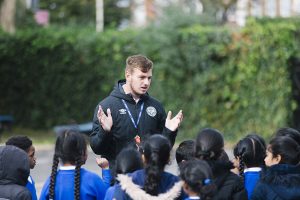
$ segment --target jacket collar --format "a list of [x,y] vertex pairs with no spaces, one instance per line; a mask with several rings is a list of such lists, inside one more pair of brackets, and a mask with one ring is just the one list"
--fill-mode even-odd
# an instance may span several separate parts
[[181,193],[182,185],[183,184],[182,181],[175,183],[173,187],[165,193],[160,194],[157,196],[153,196],[145,192],[140,186],[133,183],[132,178],[126,175],[119,174],[117,177],[117,181],[118,180],[123,191],[125,191],[132,199],[133,200],[169,200],[177,198]]

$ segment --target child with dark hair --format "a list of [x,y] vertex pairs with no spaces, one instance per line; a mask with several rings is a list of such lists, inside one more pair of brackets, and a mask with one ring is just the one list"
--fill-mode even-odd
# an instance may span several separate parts
[[194,200],[196,199],[207,200],[211,199],[212,196],[215,191],[216,187],[212,182],[212,172],[209,165],[204,161],[200,160],[192,160],[184,162],[180,165],[180,176],[183,181],[183,188],[185,192],[189,197],[184,200]]
[[267,148],[266,153],[265,163],[267,168],[261,172],[261,177],[254,190],[252,196],[252,200],[282,200],[280,199],[293,200],[300,199],[300,168],[299,164],[300,154],[300,147],[298,143],[290,137],[286,136],[279,136],[281,137],[276,137],[271,140]]
[[25,187],[30,172],[29,161],[27,154],[21,149],[11,145],[5,146],[0,146],[0,199],[7,200],[9,199],[14,200],[31,200],[31,194],[29,190]]
[[[116,175],[120,174],[124,174],[131,173],[135,171],[143,168],[143,164],[142,159],[140,152],[132,148],[125,148],[117,155],[116,160]],[[115,184],[107,190],[104,200],[112,200],[113,198],[114,192],[116,187],[118,187],[117,182]]]
[[140,200],[154,199],[167,200],[171,200],[176,198],[180,196],[182,183],[180,182],[178,177],[163,170],[169,161],[171,146],[170,141],[165,137],[159,134],[156,134],[149,137],[144,143],[144,155],[145,169],[138,170],[134,172],[128,176],[119,174],[117,179],[120,181],[120,187],[116,188],[114,196],[115,199],[120,199],[127,200],[125,199]]
[[248,197],[248,199],[251,199],[251,196],[256,184],[260,177],[260,173],[264,164],[265,153],[264,153],[266,150],[265,143],[264,139],[256,134],[249,134],[244,138],[239,141],[234,148],[233,153],[239,164],[239,175],[243,177],[244,177],[244,184],[247,191]]
[[207,128],[199,132],[196,138],[195,149],[195,157],[201,160],[207,161],[211,168],[213,173],[213,180],[217,187],[217,190],[212,199],[217,200],[221,199],[224,200],[242,200],[247,199],[247,194],[244,187],[242,180],[239,176],[229,171],[233,168],[233,164],[228,160],[224,158],[224,140],[221,132],[215,129]]
[[190,160],[194,158],[195,141],[193,140],[186,140],[182,142],[181,142],[176,150],[175,159],[176,157],[177,164],[180,164],[181,162]]
[[[56,141],[51,176],[47,180],[44,185],[41,193],[40,200],[53,199],[59,199],[92,200],[103,200],[107,189],[108,189],[111,177],[109,169],[102,169],[103,181],[98,175],[87,170],[81,167],[87,161],[87,144],[84,136],[77,132],[69,130],[58,136]],[[102,157],[98,162],[98,166],[104,165],[108,166],[108,161]],[[57,170],[60,160],[63,164]]]
[[[35,166],[36,165],[35,148],[33,145],[32,140],[26,136],[12,136],[6,141],[6,145],[12,145],[17,147],[23,150],[27,153],[29,159],[30,169],[33,169]],[[36,192],[35,183],[32,177],[29,174],[28,179],[28,181],[26,185],[26,188],[30,191],[32,198],[32,200],[37,200],[37,196]]]

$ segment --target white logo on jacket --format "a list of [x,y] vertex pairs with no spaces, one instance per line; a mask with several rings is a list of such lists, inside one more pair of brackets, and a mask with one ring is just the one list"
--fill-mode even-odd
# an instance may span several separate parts
[[149,107],[147,107],[146,111],[149,116],[154,117],[156,116],[157,112],[155,108],[151,106]]
[[119,111],[121,115],[127,114],[126,113],[126,109],[120,109]]

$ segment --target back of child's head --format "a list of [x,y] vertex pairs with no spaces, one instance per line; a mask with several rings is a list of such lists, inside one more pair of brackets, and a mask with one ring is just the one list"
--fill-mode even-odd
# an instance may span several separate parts
[[146,178],[145,182],[144,189],[147,193],[153,195],[157,195],[158,193],[158,189],[161,178],[161,174],[163,173],[165,165],[169,162],[171,147],[170,141],[165,137],[164,136],[159,134],[155,134],[150,137],[145,141],[144,146],[145,169],[146,174]]
[[256,134],[249,134],[238,142],[234,148],[233,152],[235,157],[239,160],[239,166],[240,164],[239,170],[240,174],[243,174],[244,167],[248,168],[255,167],[260,167],[264,165],[265,152],[266,150],[265,141],[261,137]]
[[279,155],[281,156],[281,160],[280,160],[279,164],[286,164],[295,165],[299,164],[300,158],[300,145],[293,139],[287,136],[278,136],[280,137],[276,137],[271,140],[267,148],[268,151],[272,153],[273,157],[277,157]]
[[218,160],[222,154],[224,150],[224,141],[222,133],[215,129],[210,128],[206,128],[206,129],[201,130],[198,134],[196,138],[195,147],[195,157],[196,157],[203,160]]
[[299,146],[300,144],[300,132],[297,130],[289,127],[285,127],[283,128],[279,128],[275,133],[275,137],[280,136],[286,136],[290,137],[295,140],[298,144]]
[[53,160],[52,170],[50,179],[49,198],[54,200],[55,183],[57,171],[59,160],[61,160],[63,164],[68,164],[75,165],[75,173],[74,178],[75,182],[74,193],[74,199],[79,200],[80,196],[80,169],[81,165],[85,163],[86,159],[87,150],[87,146],[86,141],[83,135],[73,130],[67,130],[58,136],[56,140],[55,149]]
[[185,161],[190,160],[194,158],[195,145],[195,141],[193,140],[186,140],[182,142],[181,142],[176,150],[176,160],[179,165],[182,161]]
[[211,198],[216,188],[214,184],[212,182],[212,172],[210,166],[205,162],[207,161],[199,160],[191,160],[189,161],[183,162],[180,166],[180,176],[181,178],[184,182],[184,189],[186,193],[192,192],[198,194],[201,200],[205,200]]
[[143,168],[143,164],[142,159],[140,152],[132,148],[125,148],[120,152],[116,158],[116,174],[124,174],[131,173],[135,171]]
[[26,136],[14,136],[10,137],[6,142],[6,145],[12,145],[17,147],[25,151],[26,152],[28,152],[29,149],[32,145],[32,140]]

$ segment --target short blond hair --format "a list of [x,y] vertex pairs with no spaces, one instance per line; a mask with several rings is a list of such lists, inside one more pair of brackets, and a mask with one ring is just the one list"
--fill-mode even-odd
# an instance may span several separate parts
[[133,56],[129,56],[126,60],[126,69],[124,70],[128,70],[132,71],[135,68],[139,69],[143,72],[147,72],[151,69],[153,68],[153,62],[145,56],[141,55],[131,55]]

